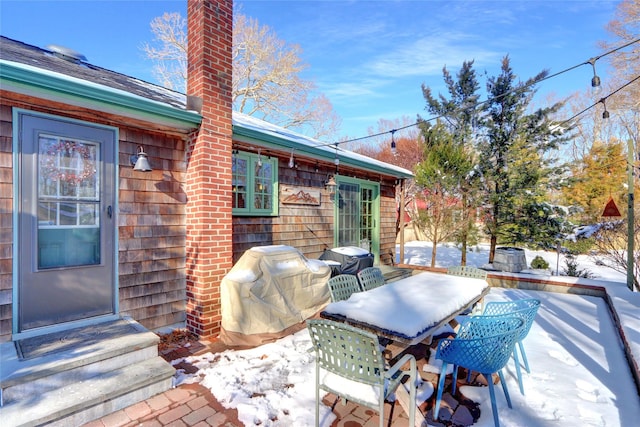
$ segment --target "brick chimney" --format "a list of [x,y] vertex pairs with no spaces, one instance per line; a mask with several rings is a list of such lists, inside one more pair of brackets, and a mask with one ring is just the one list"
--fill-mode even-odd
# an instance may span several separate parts
[[219,333],[221,317],[220,296],[220,282],[232,265],[232,212],[231,183],[232,145],[232,100],[231,96],[232,78],[232,24],[233,0],[188,0],[188,69],[187,94],[202,99],[201,113],[203,117],[200,129],[192,135],[186,152],[187,168],[185,183],[187,197],[186,220],[187,229],[186,248],[187,328],[202,337],[214,337]]

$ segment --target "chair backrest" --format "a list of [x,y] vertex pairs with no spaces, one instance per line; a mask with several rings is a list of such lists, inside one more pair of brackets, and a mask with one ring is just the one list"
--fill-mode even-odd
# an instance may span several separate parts
[[376,267],[368,267],[361,270],[357,273],[357,278],[363,291],[369,290],[383,285],[385,284],[385,279],[380,268]]
[[447,274],[465,277],[485,279],[486,281],[487,275],[486,271],[476,267],[466,266],[453,266],[447,268]]
[[331,299],[334,302],[348,299],[353,293],[362,291],[355,275],[346,274],[342,274],[330,278],[327,282],[330,291]]
[[384,358],[378,343],[378,339],[376,335],[349,325],[324,319],[308,319],[307,325],[313,346],[316,351],[317,361],[317,367],[342,377],[355,381],[371,385],[378,385],[384,388]]
[[474,316],[463,319],[456,337],[444,339],[439,342],[436,354],[436,358],[455,365],[460,366],[485,374],[491,374],[503,368],[509,360],[519,336],[524,326],[524,321],[518,317],[504,316],[493,316],[489,317],[479,316]]
[[533,298],[529,298],[512,301],[487,302],[481,316],[495,316],[506,315],[521,318],[525,323],[522,333],[518,340],[524,339],[528,334],[540,305],[540,300]]

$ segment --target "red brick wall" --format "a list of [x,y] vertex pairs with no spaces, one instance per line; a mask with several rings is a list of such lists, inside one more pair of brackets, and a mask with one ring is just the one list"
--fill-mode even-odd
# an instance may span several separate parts
[[233,0],[210,1],[206,0],[188,0],[188,71],[187,94],[202,98],[202,127],[191,139],[187,148],[187,169],[185,186],[187,197],[186,281],[187,285],[187,324],[190,329],[202,337],[216,336],[220,329],[220,282],[232,265],[232,228],[231,189],[231,149],[232,121],[231,86],[232,10]]

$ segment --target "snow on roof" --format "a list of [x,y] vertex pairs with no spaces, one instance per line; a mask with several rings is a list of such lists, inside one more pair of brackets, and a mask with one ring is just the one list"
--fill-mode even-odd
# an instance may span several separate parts
[[365,163],[399,173],[405,176],[413,176],[412,172],[404,168],[374,159],[370,157],[341,148],[338,142],[338,147],[335,146],[336,142],[330,143],[324,142],[293,131],[264,121],[255,117],[234,111],[233,114],[233,125],[239,127],[257,132],[291,142],[307,148],[317,149],[326,152],[328,157],[334,157],[337,151],[339,159],[349,159]]

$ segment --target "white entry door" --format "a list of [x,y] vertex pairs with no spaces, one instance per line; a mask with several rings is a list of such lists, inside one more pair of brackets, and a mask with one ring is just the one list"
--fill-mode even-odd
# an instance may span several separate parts
[[24,112],[18,115],[19,157],[18,200],[18,302],[18,332],[115,313],[116,303],[114,239],[116,228],[114,213],[115,195],[115,171],[116,129]]

